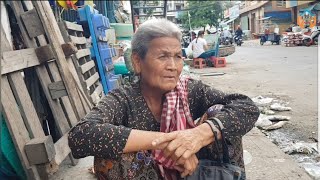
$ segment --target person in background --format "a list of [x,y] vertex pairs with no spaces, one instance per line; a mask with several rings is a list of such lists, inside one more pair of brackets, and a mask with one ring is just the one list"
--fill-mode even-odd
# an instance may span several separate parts
[[230,31],[226,28],[223,30],[223,37],[226,38],[227,38],[227,37],[232,39],[232,35]]
[[[135,73],[139,80],[120,88],[111,91],[75,126],[69,131],[68,142],[72,153],[75,158],[83,158],[89,156],[94,156],[94,171],[98,179],[123,180],[143,179],[156,180],[162,179],[169,180],[176,180],[192,174],[196,169],[200,159],[216,160],[220,159],[219,152],[212,148],[215,136],[221,140],[221,134],[217,127],[217,122],[224,127],[224,133],[229,146],[231,159],[234,164],[242,168],[242,179],[245,179],[242,143],[242,136],[252,129],[259,115],[259,109],[249,97],[241,94],[227,94],[211,87],[199,81],[181,75],[183,64],[181,48],[181,31],[175,24],[165,19],[152,19],[141,24],[132,38],[131,45],[132,50],[131,57]],[[201,117],[212,105],[219,108],[214,114],[207,114],[214,119],[208,118],[198,125],[194,121]],[[202,154],[202,148],[209,149]],[[201,33],[197,42],[202,41]]]
[[240,26],[241,25],[238,25],[237,30],[235,32],[235,36],[239,36],[238,37],[242,36],[243,32]]
[[192,33],[191,40],[192,41],[196,38],[196,34],[193,30],[192,32],[191,35]]
[[203,37],[204,37],[204,31],[199,31],[198,34],[197,38],[196,38],[191,42],[193,54],[193,58],[202,58],[206,59],[207,58],[211,56],[206,55],[205,51],[208,50],[207,42],[206,41]]

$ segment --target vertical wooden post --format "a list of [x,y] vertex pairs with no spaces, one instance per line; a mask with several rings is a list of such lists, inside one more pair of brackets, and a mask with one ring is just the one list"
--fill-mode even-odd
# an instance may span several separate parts
[[66,89],[73,107],[77,111],[77,115],[79,119],[85,116],[85,111],[80,99],[80,96],[77,90],[77,86],[68,67],[68,65],[62,49],[60,44],[64,44],[64,41],[60,31],[57,23],[55,19],[51,8],[48,1],[32,1],[36,9],[44,27],[46,34],[51,45],[54,50],[53,52],[56,58],[56,61],[60,71],[62,80],[65,84]]

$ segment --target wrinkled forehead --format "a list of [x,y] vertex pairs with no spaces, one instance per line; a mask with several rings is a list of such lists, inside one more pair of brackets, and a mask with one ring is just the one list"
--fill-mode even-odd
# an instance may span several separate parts
[[182,49],[181,50],[181,45],[179,40],[175,38],[165,37],[163,38],[159,38],[153,39],[150,43],[148,47],[148,51],[149,51],[152,53],[181,53]]

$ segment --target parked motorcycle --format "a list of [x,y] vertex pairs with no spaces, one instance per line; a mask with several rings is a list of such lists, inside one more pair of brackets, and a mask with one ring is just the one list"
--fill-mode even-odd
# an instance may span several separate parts
[[232,38],[228,37],[221,37],[220,45],[221,44],[222,45],[226,45],[226,46],[230,44],[233,44]]
[[234,42],[238,45],[236,46],[241,46],[242,43],[243,45],[243,40],[242,35],[240,36],[234,36]]
[[307,46],[314,45],[318,45],[318,38],[320,34],[320,26],[316,26],[311,29],[311,33],[310,35],[306,34],[303,34],[303,45]]

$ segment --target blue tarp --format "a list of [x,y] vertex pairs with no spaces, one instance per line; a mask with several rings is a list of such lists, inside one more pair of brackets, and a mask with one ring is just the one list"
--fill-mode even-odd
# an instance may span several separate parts
[[265,16],[271,16],[271,20],[276,23],[284,23],[291,22],[291,12],[289,11],[290,12],[286,11],[288,12],[265,12]]

